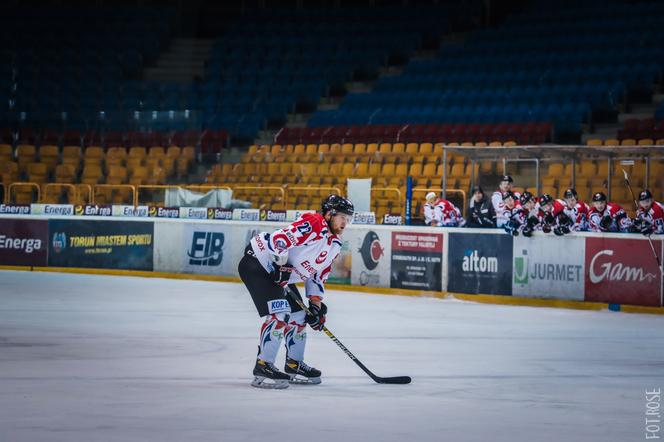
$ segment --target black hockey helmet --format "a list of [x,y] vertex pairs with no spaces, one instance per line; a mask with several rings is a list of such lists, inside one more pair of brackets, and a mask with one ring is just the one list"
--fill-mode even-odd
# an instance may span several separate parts
[[503,201],[509,198],[516,200],[516,197],[514,193],[510,191],[506,192],[502,195],[502,197]]
[[565,192],[564,194],[564,198],[573,198],[578,199],[578,196],[577,191],[573,188],[568,188]]
[[548,204],[553,203],[553,197],[549,194],[542,194],[539,200],[540,206],[544,206]]
[[506,182],[513,183],[514,180],[513,179],[510,175],[505,175],[501,177],[501,182]]
[[533,195],[532,193],[528,191],[524,191],[521,195],[520,198],[520,202],[523,206],[524,205],[533,199]]
[[593,193],[592,202],[599,202],[603,201],[606,202],[607,200],[607,199],[606,195],[602,192],[598,192],[594,194]]
[[644,201],[649,200],[653,198],[652,194],[648,189],[644,189],[639,195],[639,201]]
[[333,215],[337,213],[342,213],[353,216],[354,212],[354,207],[351,201],[346,198],[339,196],[340,195],[331,194],[323,201],[321,210],[323,215],[329,211],[333,211]]

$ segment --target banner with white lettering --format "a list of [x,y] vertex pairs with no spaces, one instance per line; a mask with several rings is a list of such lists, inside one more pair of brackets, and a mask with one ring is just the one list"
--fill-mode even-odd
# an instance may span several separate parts
[[442,272],[443,234],[429,233],[420,233],[404,231],[391,232],[391,275],[390,287],[395,288],[440,291],[442,287]]
[[31,220],[20,218],[17,219],[5,218],[0,220],[0,265],[29,266],[47,266],[48,234],[48,220]]
[[514,238],[513,255],[513,268],[512,291],[514,296],[575,300],[582,301],[584,297],[584,276],[585,238],[571,235],[562,237],[541,234],[537,234],[533,237],[529,238],[521,236]]
[[448,270],[448,291],[453,292],[472,294],[489,294],[512,295],[512,237],[504,232],[496,233],[463,233],[450,232],[449,237]]
[[[649,306],[661,306],[661,295],[662,285],[661,272],[648,241],[644,238],[586,237],[585,262],[586,267],[585,278],[585,300],[588,301]],[[662,247],[662,240],[653,240],[655,250],[660,251]]]

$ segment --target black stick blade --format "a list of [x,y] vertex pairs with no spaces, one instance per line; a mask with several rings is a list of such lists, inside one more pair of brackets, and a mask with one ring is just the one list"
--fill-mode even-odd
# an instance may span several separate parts
[[374,379],[377,383],[386,384],[407,384],[411,383],[411,377],[407,376],[398,376],[396,377],[377,377]]

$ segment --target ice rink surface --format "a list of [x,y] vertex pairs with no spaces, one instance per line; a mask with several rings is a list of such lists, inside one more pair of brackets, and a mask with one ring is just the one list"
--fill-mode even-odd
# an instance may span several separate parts
[[[645,440],[645,390],[664,386],[664,320],[662,316],[489,305],[458,301],[329,291],[326,300],[329,307],[328,327],[371,369],[380,376],[411,375],[412,385],[376,385],[325,336],[310,330],[306,361],[324,372],[321,386],[292,386],[283,392],[250,388],[260,322],[247,292],[240,284],[142,278],[0,271],[0,441],[123,441],[344,441],[580,441],[625,442]],[[278,366],[284,363],[281,349]]]

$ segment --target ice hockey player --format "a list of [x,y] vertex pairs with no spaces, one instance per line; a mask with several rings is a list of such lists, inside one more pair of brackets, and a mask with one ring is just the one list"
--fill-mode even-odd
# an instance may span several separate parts
[[615,203],[607,202],[607,198],[605,194],[601,192],[596,192],[592,198],[592,207],[589,212],[589,230],[595,232],[630,232],[632,224],[624,209]]
[[511,191],[507,191],[502,195],[503,201],[501,212],[497,213],[496,219],[497,219],[497,228],[503,228],[512,235],[518,226],[514,221],[517,213],[517,197]]
[[[321,382],[321,372],[303,362],[307,334],[305,330],[307,324],[314,330],[321,331],[326,319],[327,307],[323,302],[324,284],[331,270],[332,263],[339,253],[342,245],[340,237],[347,225],[351,223],[354,210],[353,204],[347,199],[336,195],[330,195],[323,201],[321,213],[307,213],[290,225],[271,233],[261,232],[252,238],[239,265],[239,273],[253,300],[260,317],[264,318],[260,333],[257,360],[253,371],[254,379],[251,385],[261,388],[288,388],[289,382],[317,384]],[[300,296],[295,283],[305,282],[305,294],[309,302],[309,315],[286,295],[285,288],[289,287],[296,296]],[[278,370],[274,364],[282,339],[285,340],[286,354],[285,373]]]
[[432,226],[445,227],[463,227],[466,223],[459,209],[452,203],[448,200],[439,197],[434,207],[434,218],[431,224]]
[[578,198],[578,194],[574,188],[568,188],[564,194],[564,206],[563,211],[568,218],[573,222],[569,229],[572,231],[586,231],[588,228],[588,218],[589,208],[587,204]]
[[555,235],[560,236],[570,233],[573,223],[572,219],[567,216],[564,211],[565,207],[565,203],[561,200],[554,200],[552,196],[548,194],[544,194],[540,197],[539,204],[539,213],[538,215],[542,231],[545,233],[549,233],[553,231]]
[[653,234],[664,234],[664,204],[654,201],[652,194],[648,189],[644,189],[639,195],[638,200],[638,209],[633,223],[634,225],[634,230],[647,236]]
[[424,220],[426,226],[431,226],[434,219],[434,209],[436,204],[438,200],[438,195],[434,192],[428,192],[425,197],[425,203],[423,208],[424,212]]
[[[503,212],[504,205],[504,201],[503,197],[507,192],[511,192],[517,200],[521,195],[517,192],[512,192],[512,188],[513,183],[513,179],[510,175],[506,175],[501,178],[499,185],[499,189],[493,193],[491,200],[497,217]],[[500,225],[497,227],[501,227]]]
[[494,207],[490,200],[485,197],[483,189],[480,186],[474,189],[473,194],[470,200],[466,218],[467,222],[466,227],[483,228],[491,228],[496,227],[496,216]]
[[539,223],[539,219],[537,216],[536,206],[537,206],[536,200],[530,191],[524,191],[519,198],[520,203],[520,207],[516,209],[516,212],[514,216],[519,224],[518,231],[522,233],[526,237],[531,237],[534,230]]

